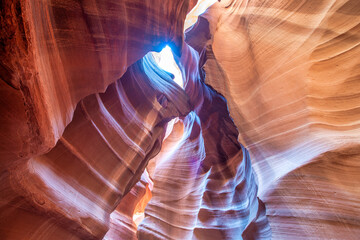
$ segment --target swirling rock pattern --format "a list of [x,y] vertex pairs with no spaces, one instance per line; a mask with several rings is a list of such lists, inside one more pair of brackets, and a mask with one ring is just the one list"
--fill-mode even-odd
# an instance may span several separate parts
[[359,159],[360,149],[358,144],[355,145],[330,151],[320,155],[311,161],[311,163],[295,170],[285,176],[271,188],[263,198],[266,203],[268,216],[273,232],[273,239],[358,239],[360,232],[360,223],[359,219],[360,209],[360,203],[359,201],[360,193],[357,182],[360,182],[359,171],[360,170]]
[[[358,77],[359,71],[359,58],[351,57],[358,55],[359,43],[358,29],[360,21],[359,14],[359,1],[269,1],[265,3],[258,1],[225,1],[215,5],[209,10],[208,17],[212,38],[213,59],[223,68],[226,77],[224,81],[217,78],[209,78],[207,82],[224,95],[229,103],[230,111],[239,130],[241,142],[246,144],[253,156],[254,164],[259,173],[259,180],[263,188],[289,171],[307,162],[317,155],[330,149],[335,145],[358,140],[359,127],[357,110],[359,100],[357,92],[359,85]],[[213,65],[207,68],[210,72]]]
[[[145,211],[146,217],[139,227],[138,232],[139,239],[239,239],[270,238],[270,230],[263,205],[257,197],[257,187],[251,166],[250,158],[245,148],[240,145],[237,140],[238,133],[227,109],[226,100],[220,95],[202,82],[199,68],[201,64],[198,53],[184,43],[182,57],[178,59],[180,67],[185,73],[185,91],[188,95],[195,110],[183,120],[184,128],[178,127],[174,134],[178,139],[171,137],[165,149],[157,163],[152,175],[154,180],[153,196]],[[252,229],[245,232],[246,228]]]
[[[259,180],[260,196],[272,196],[264,198],[273,228],[274,239],[357,239],[358,233],[356,229],[360,220],[355,213],[358,205],[356,192],[348,192],[333,195],[327,192],[340,187],[331,181],[323,179],[323,169],[334,168],[334,163],[343,165],[344,148],[357,144],[359,140],[359,86],[360,66],[359,49],[360,6],[359,1],[348,0],[326,1],[224,1],[214,4],[204,16],[208,21],[211,38],[207,43],[208,59],[204,69],[208,73],[221,69],[219,76],[208,74],[207,83],[223,94],[228,101],[230,112],[239,131],[239,139],[249,150]],[[347,173],[352,174],[355,186],[359,184],[357,174],[346,167],[339,169],[339,173],[332,172],[331,175],[340,176]],[[318,160],[321,156],[339,152],[332,156],[332,165],[326,163],[321,167]],[[319,219],[313,214],[306,214],[311,207],[314,212],[319,212]],[[347,212],[350,208],[354,211],[351,221],[345,220],[350,218]],[[319,174],[315,171],[308,173],[310,167],[318,166]],[[328,215],[322,213],[319,204],[328,209]],[[343,205],[344,213],[337,207],[335,203]],[[349,153],[355,159],[360,157],[350,151]],[[274,203],[275,199],[283,204]]]
[[[1,231],[14,228],[22,229],[4,235],[9,239],[24,238],[49,239],[61,239],[73,237],[85,239],[101,239],[108,229],[110,213],[115,209],[122,197],[126,195],[139,179],[149,159],[159,152],[167,121],[175,117],[184,116],[189,112],[188,98],[181,88],[171,80],[171,76],[159,69],[152,68],[152,63],[145,58],[131,66],[122,78],[110,85],[105,93],[91,95],[82,100],[76,109],[73,120],[67,127],[63,135],[56,145],[49,153],[23,161],[19,160],[6,170],[4,174],[4,182],[10,182],[3,185],[1,202],[4,209],[13,208],[20,213],[10,214],[11,218],[4,213],[1,217]],[[15,220],[25,215],[19,210],[36,208],[36,211],[26,213],[27,221],[33,222],[27,226],[25,222]],[[33,232],[35,227],[51,225],[46,229]],[[62,234],[58,234],[58,228],[64,228]],[[47,233],[42,236],[42,230]],[[14,217],[14,221],[8,220]]]
[[[356,0],[312,0],[294,1],[224,0],[214,5],[187,32],[183,43],[185,14],[196,4],[192,19],[207,1],[180,0],[174,1],[107,0],[63,1],[5,0],[0,2],[0,239],[110,239],[136,239],[134,223],[131,216],[144,188],[144,181],[138,181],[150,159],[160,152],[148,167],[154,182],[153,197],[146,209],[146,216],[136,235],[141,239],[268,239],[272,231],[272,239],[357,239],[359,235],[359,139],[359,84],[360,68],[359,49],[360,3]],[[171,45],[184,79],[185,90],[173,83],[169,75],[157,67],[150,55],[143,56],[151,50],[159,50],[167,43]],[[179,119],[169,137],[165,131],[175,117]]]
[[1,2],[1,60],[0,71],[1,77],[0,116],[0,158],[1,162],[27,158],[47,152],[54,146],[71,120],[77,103],[90,94],[104,92],[109,85],[121,77],[129,66],[144,56],[148,51],[159,50],[168,42],[178,46],[182,44],[184,20],[187,12],[196,3],[183,0],[151,1],[133,0],[115,1],[111,0],[69,1],[6,0]]
[[152,181],[149,177],[148,172],[145,170],[141,177],[139,181],[131,190],[128,194],[124,197],[116,208],[116,210],[111,213],[110,218],[110,225],[109,230],[106,234],[103,239],[106,240],[120,240],[124,239],[131,240],[137,239],[136,235],[137,229],[136,223],[134,222],[133,217],[137,207],[143,199],[147,197],[146,195],[152,187],[149,187],[153,185]]

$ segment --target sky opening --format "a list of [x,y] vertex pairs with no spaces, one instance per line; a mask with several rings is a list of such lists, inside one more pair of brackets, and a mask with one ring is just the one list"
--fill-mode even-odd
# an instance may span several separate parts
[[183,81],[181,72],[176,62],[175,62],[173,54],[171,49],[167,44],[162,50],[162,51],[158,53],[156,52],[152,52],[154,58],[159,67],[166,71],[171,73],[175,76],[173,80],[181,87],[183,87]]

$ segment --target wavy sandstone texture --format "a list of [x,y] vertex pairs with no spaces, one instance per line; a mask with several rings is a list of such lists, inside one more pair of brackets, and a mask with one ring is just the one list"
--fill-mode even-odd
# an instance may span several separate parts
[[110,214],[110,223],[109,230],[106,234],[103,239],[106,240],[120,240],[125,239],[132,240],[136,240],[137,226],[133,219],[133,216],[136,211],[143,211],[143,205],[146,205],[149,199],[149,192],[151,195],[151,191],[153,184],[152,180],[150,179],[147,171],[145,170],[141,177],[139,181],[131,190],[121,201],[114,211]]
[[[205,15],[209,25],[208,32],[209,38],[207,44],[208,59],[205,68],[208,77],[206,82],[223,94],[228,101],[230,112],[239,131],[239,139],[249,150],[259,182],[260,195],[265,202],[274,239],[357,239],[359,235],[360,216],[358,210],[360,206],[359,193],[355,188],[360,184],[357,171],[360,158],[358,151],[360,136],[360,60],[359,56],[360,52],[360,2],[355,0],[321,1],[271,1],[223,1],[212,6]],[[213,77],[215,70],[219,69],[219,73]]]
[[[182,57],[178,59],[180,68],[186,73],[185,90],[194,109],[183,121],[182,134],[177,131],[173,132],[178,138],[173,145],[174,139],[165,145],[161,158],[156,160],[156,167],[152,174],[154,181],[153,196],[145,210],[145,219],[140,225],[138,231],[139,239],[237,239],[270,238],[270,230],[262,203],[257,197],[257,187],[251,166],[250,157],[245,149],[237,141],[238,132],[228,112],[226,100],[203,82],[203,75],[197,66],[203,66],[198,53],[186,44],[183,44]],[[247,235],[243,234],[246,228],[255,228]],[[259,230],[254,229],[260,225]]]
[[[138,0],[71,0],[67,1],[4,0],[0,4],[0,239],[22,239],[107,239],[343,239],[357,239],[360,234],[360,164],[360,121],[360,47],[360,2],[356,0],[268,0],[223,0],[215,4],[189,28],[199,12],[216,1],[167,0],[142,1]],[[158,67],[149,51],[160,51],[165,44],[171,45],[184,80],[184,90],[173,82],[171,76]],[[141,210],[152,195],[145,209],[145,218],[137,229],[133,214]],[[194,7],[187,19],[186,14]]]
[[[3,186],[3,191],[10,192],[2,200],[2,204],[6,207],[17,205],[24,209],[37,207],[37,214],[43,217],[41,224],[45,224],[54,217],[60,226],[69,227],[69,236],[76,235],[86,239],[100,239],[108,229],[110,213],[115,209],[122,197],[126,195],[139,179],[149,159],[155,155],[160,149],[162,139],[165,133],[166,122],[175,117],[182,116],[188,112],[187,96],[172,80],[164,71],[154,72],[152,68],[148,68],[149,63],[144,60],[140,60],[129,68],[123,77],[108,87],[106,93],[90,95],[79,103],[73,119],[56,145],[49,153],[12,164],[7,170],[5,175],[10,184]],[[49,235],[40,236],[23,226],[21,221],[15,221],[23,215],[19,214],[10,215],[17,218],[12,222],[3,217],[2,231],[16,227],[23,230],[18,234],[39,239],[48,239]],[[17,238],[10,233],[7,238]],[[28,221],[35,217],[30,214]],[[57,240],[58,235],[51,238]]]
[[131,0],[115,1],[109,0],[69,1],[7,0],[1,2],[1,59],[0,72],[2,81],[0,90],[1,112],[0,125],[1,129],[0,160],[23,159],[49,151],[63,134],[64,129],[71,120],[77,103],[90,94],[104,92],[108,85],[120,78],[129,66],[144,56],[150,50],[160,50],[168,41],[177,47],[182,44],[184,20],[187,12],[195,3],[183,0],[157,0],[153,1]]
[[[1,219],[0,235],[2,239],[102,239],[113,222],[109,223],[110,216],[121,200],[138,181],[149,159],[159,151],[166,126],[166,122],[175,117],[186,115],[189,110],[186,93],[174,83],[169,75],[141,60],[132,64],[150,50],[155,50],[169,41],[174,45],[181,44],[183,24],[190,3],[184,1],[154,2],[131,1],[118,3],[89,1],[83,3],[75,2],[14,2],[6,1],[2,3],[2,25],[11,29],[2,28],[1,125]],[[44,155],[37,155],[49,149],[59,137],[56,147]],[[22,72],[17,68],[26,67],[27,63],[31,66],[25,70],[35,73]],[[146,16],[143,21],[135,20],[137,16]],[[88,94],[104,91],[107,86],[106,93]],[[63,128],[72,119],[62,135]],[[122,10],[131,15],[119,14]],[[25,33],[20,31],[22,27],[26,28]],[[79,101],[73,116],[74,106]]]

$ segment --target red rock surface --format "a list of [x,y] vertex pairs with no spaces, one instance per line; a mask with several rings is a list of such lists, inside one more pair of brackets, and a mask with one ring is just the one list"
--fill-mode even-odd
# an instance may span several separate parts
[[[265,202],[274,239],[357,239],[360,219],[358,214],[359,204],[359,192],[351,189],[351,185],[355,186],[359,184],[356,162],[360,161],[360,156],[356,150],[359,142],[360,70],[359,46],[360,8],[359,1],[348,0],[328,1],[224,1],[214,4],[205,16],[209,22],[211,39],[208,43],[208,60],[204,67],[207,73],[207,83],[224,95],[228,102],[230,112],[239,131],[239,139],[248,149],[252,158],[253,166],[259,181],[259,195]],[[211,73],[217,69],[222,70],[215,78]]]
[[[6,170],[10,184],[4,186],[4,191],[10,191],[12,195],[5,195],[2,200],[4,207],[15,204],[27,205],[23,208],[37,208],[36,214],[45,215],[48,222],[50,217],[56,219],[58,223],[67,226],[71,226],[69,235],[74,234],[89,239],[101,238],[108,229],[110,213],[115,209],[121,199],[138,181],[149,159],[157,154],[160,149],[165,130],[166,123],[172,118],[185,115],[189,110],[186,93],[164,72],[159,75],[150,69],[144,74],[144,70],[147,66],[145,60],[140,60],[129,68],[123,77],[108,87],[106,93],[94,94],[87,97],[79,103],[73,119],[56,145],[50,152],[25,161],[19,160]],[[25,236],[30,237],[37,237],[23,229]],[[8,226],[5,222],[1,228],[5,230]],[[18,198],[25,198],[24,203]],[[57,240],[57,235],[52,238]]]
[[[167,0],[161,1],[120,0],[58,1],[4,0],[0,4],[0,239],[248,239],[315,239],[357,239],[360,233],[359,172],[359,79],[360,73],[359,42],[360,5],[358,0],[285,1],[225,0],[214,4],[184,35],[183,30],[208,1]],[[160,50],[167,43],[171,46],[184,80],[184,90],[174,83],[170,75],[158,67],[148,52]],[[145,210],[145,218],[137,230],[132,217],[145,192],[145,185],[154,180],[152,197]],[[164,139],[173,118],[179,119],[170,135]],[[152,180],[144,178],[143,172],[147,166]],[[185,15],[195,6],[194,10],[185,22]]]
[[145,170],[141,177],[139,181],[131,190],[121,201],[115,210],[111,213],[110,218],[110,225],[109,230],[106,234],[103,239],[106,240],[117,240],[128,239],[130,240],[137,239],[136,232],[137,234],[137,226],[133,219],[134,213],[139,210],[143,212],[143,208],[142,204],[147,204],[148,200],[148,194],[152,188],[153,184],[146,170]]
[[181,45],[183,34],[183,25],[187,11],[194,3],[189,5],[188,1],[145,1],[139,0],[113,1],[109,0],[105,1],[92,0],[88,1],[31,1],[8,1],[1,1],[1,95],[1,131],[0,160],[9,160],[27,158],[49,151],[61,136],[66,126],[72,119],[76,104],[82,99],[90,94],[104,92],[109,84],[113,83],[123,75],[128,67],[141,58],[150,50],[159,50],[167,42],[171,42],[176,45]]

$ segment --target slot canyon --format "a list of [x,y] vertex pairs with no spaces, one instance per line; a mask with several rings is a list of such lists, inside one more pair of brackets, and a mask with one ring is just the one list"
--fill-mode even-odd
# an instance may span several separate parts
[[122,240],[171,240],[272,239],[277,240],[360,239],[360,0],[13,0],[0,0],[0,240]]

